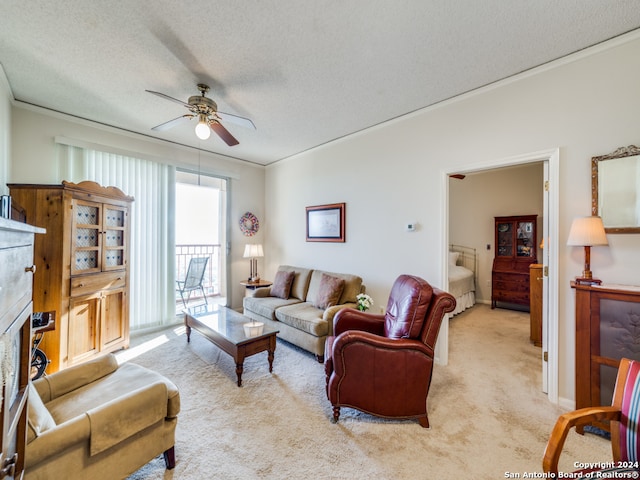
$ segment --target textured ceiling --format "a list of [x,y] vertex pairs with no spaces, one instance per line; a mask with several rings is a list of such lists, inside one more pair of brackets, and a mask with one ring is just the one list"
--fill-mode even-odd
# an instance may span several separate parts
[[[84,0],[3,0],[0,9],[0,59],[15,99],[96,122],[260,164],[267,164],[532,68],[640,27],[639,0],[313,0],[192,0],[188,1]],[[196,83],[207,83],[220,111],[251,118],[258,129],[254,130],[224,123],[241,144],[230,148],[213,133],[207,142],[196,139],[193,120],[164,132],[151,131],[152,127],[188,112],[184,107],[144,91],[154,90],[184,101],[197,94]]]

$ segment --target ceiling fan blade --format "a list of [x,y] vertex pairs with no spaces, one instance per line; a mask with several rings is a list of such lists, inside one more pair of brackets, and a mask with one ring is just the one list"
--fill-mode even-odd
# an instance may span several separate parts
[[234,138],[228,130],[220,123],[216,120],[211,120],[209,123],[210,128],[229,146],[234,146],[239,144],[238,140]]
[[159,131],[164,131],[169,129],[179,124],[191,119],[195,116],[191,114],[185,114],[185,115],[178,117],[163,123],[152,128],[152,130]]
[[256,127],[252,120],[247,118],[219,111],[215,113],[224,121],[248,128],[256,129]]
[[162,93],[148,90],[144,90],[147,92],[151,93],[160,97],[180,104],[188,108],[190,107],[190,105],[180,100],[174,98]]

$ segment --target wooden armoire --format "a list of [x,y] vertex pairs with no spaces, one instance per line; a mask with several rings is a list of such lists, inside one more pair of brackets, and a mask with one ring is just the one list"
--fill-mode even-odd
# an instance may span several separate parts
[[12,200],[24,209],[28,223],[46,229],[47,233],[36,238],[35,255],[36,272],[34,276],[33,311],[55,312],[55,330],[46,332],[39,348],[44,351],[50,361],[46,373],[51,373],[113,351],[129,346],[129,217],[132,198],[115,187],[103,187],[94,182],[86,181],[76,184],[64,181],[58,185],[8,184]]

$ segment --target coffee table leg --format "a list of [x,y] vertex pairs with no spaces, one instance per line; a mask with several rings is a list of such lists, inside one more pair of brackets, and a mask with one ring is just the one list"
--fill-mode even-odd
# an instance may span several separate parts
[[268,352],[269,372],[272,373],[273,367],[274,354],[276,346],[276,344],[275,335],[271,338],[268,350]]
[[237,383],[238,387],[241,387],[242,382],[241,378],[243,371],[243,362],[237,362],[236,365]]

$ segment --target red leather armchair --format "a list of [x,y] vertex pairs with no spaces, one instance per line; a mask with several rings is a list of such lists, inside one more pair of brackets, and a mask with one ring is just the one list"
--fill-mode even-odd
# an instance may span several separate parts
[[341,407],[349,407],[384,418],[417,418],[422,427],[428,428],[427,399],[433,366],[434,349],[441,322],[445,314],[454,310],[456,302],[453,296],[448,293],[432,287],[422,278],[402,274],[393,285],[385,314],[371,314],[352,309],[341,309],[334,318],[334,335],[327,338],[325,353],[326,390],[328,398],[333,406],[333,421],[338,422]]

